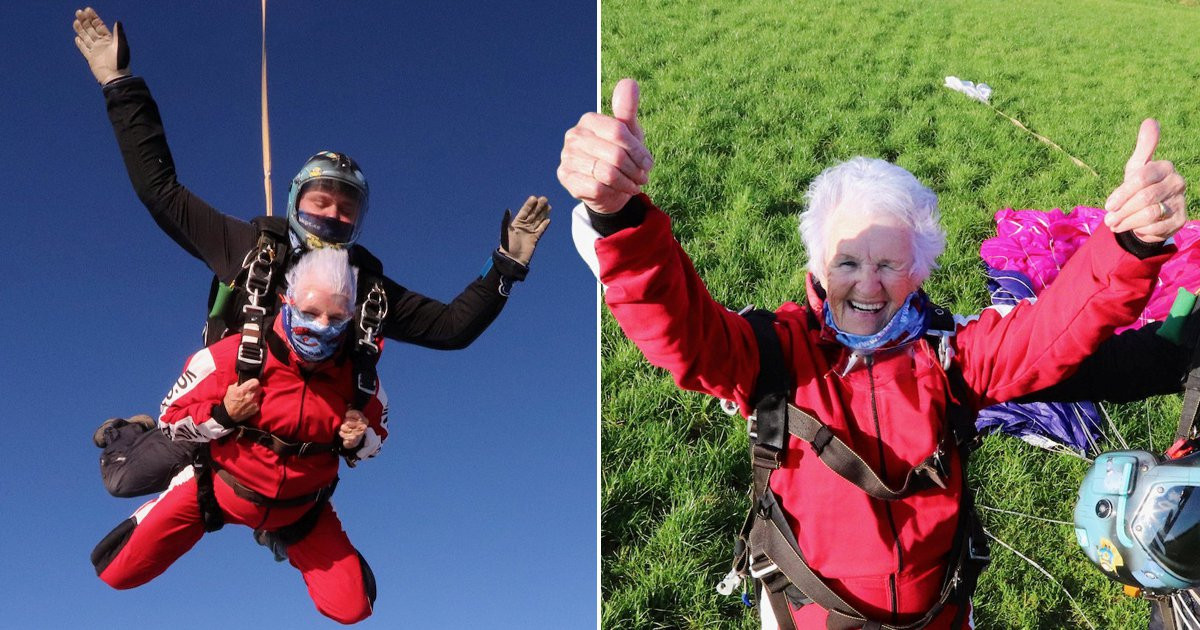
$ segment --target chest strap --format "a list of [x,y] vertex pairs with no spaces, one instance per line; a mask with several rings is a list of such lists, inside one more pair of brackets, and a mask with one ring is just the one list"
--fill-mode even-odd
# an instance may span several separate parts
[[330,443],[307,442],[291,442],[283,439],[269,432],[250,426],[240,426],[229,434],[234,439],[243,439],[268,448],[281,457],[292,456],[308,456],[327,453],[339,454],[342,449],[340,439]]

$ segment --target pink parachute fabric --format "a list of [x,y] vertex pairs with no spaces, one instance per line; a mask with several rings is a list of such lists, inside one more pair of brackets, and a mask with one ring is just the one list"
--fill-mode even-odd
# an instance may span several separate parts
[[[1078,205],[1073,212],[1005,209],[996,212],[997,236],[984,241],[979,254],[988,266],[1000,270],[1021,272],[1032,281],[1034,292],[1038,293],[1056,278],[1063,265],[1086,240],[1103,219],[1105,210]],[[1165,319],[1180,286],[1192,292],[1200,286],[1200,221],[1190,221],[1173,237],[1179,252],[1162,267],[1158,281],[1147,306],[1136,322],[1116,332],[1140,327],[1146,323]]]

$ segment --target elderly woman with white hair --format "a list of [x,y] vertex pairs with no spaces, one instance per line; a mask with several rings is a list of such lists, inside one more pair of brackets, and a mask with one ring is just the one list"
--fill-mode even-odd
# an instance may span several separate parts
[[669,217],[640,192],[653,165],[636,118],[637,85],[624,79],[613,93],[613,117],[591,113],[567,133],[558,174],[563,185],[584,203],[575,212],[575,242],[606,288],[605,300],[622,329],[654,365],[670,370],[679,386],[736,402],[744,415],[754,414],[755,503],[742,535],[745,547],[729,578],[756,577],[771,606],[762,606],[765,628],[957,628],[970,626],[970,594],[986,560],[986,546],[975,525],[964,473],[974,414],[980,408],[1041,390],[1063,380],[1118,327],[1133,321],[1146,303],[1160,267],[1174,247],[1163,243],[1184,223],[1184,182],[1169,163],[1151,161],[1158,126],[1145,122],[1123,184],[1108,200],[1113,212],[1040,298],[1003,312],[990,309],[973,318],[952,318],[920,289],[945,245],[935,194],[904,169],[878,159],[856,158],[824,170],[811,184],[799,226],[809,257],[808,304],[786,303],[774,312],[736,313],[715,302],[672,234]]
[[160,430],[174,441],[210,442],[209,462],[200,469],[186,468],[159,497],[147,503],[105,537],[91,555],[99,578],[116,589],[134,588],[158,576],[203,536],[228,521],[271,533],[287,545],[286,559],[300,571],[319,612],[341,623],[353,623],[370,616],[375,596],[374,577],[368,565],[349,540],[328,499],[336,486],[340,456],[352,463],[375,456],[386,436],[386,398],[380,387],[365,401],[358,393],[357,376],[347,341],[347,330],[354,320],[356,276],[344,250],[322,249],[306,253],[288,272],[287,295],[279,316],[263,331],[266,350],[257,379],[239,373],[241,336],[228,336],[193,355],[161,406]]

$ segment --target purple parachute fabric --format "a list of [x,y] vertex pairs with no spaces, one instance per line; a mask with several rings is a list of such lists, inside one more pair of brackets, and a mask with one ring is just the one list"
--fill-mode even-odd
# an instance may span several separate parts
[[[1056,278],[1063,265],[1086,240],[1103,219],[1105,210],[1078,205],[1073,212],[1004,209],[996,213],[997,235],[982,244],[980,254],[987,266],[989,287],[994,305],[1013,304],[1018,300],[1035,295]],[[1085,454],[1099,435],[1099,413],[1095,405],[1090,403],[1004,403],[981,411],[977,423],[980,432],[999,430],[1045,448],[1054,448],[1057,443]],[[1158,281],[1146,308],[1136,322],[1117,331],[1140,327],[1146,323],[1165,319],[1179,286],[1193,290],[1200,285],[1200,220],[1187,223],[1173,238],[1179,252],[1162,267]]]
[[[1089,445],[1098,443],[1100,413],[1092,402],[1077,403],[1003,403],[980,410],[976,421],[977,429],[983,434],[998,431],[1018,437],[1036,446],[1052,450],[1061,444],[1081,453],[1090,451]],[[993,305],[1004,307],[1014,305],[1019,301],[1034,295],[1033,282],[1020,271],[1006,271],[987,266],[988,286]]]

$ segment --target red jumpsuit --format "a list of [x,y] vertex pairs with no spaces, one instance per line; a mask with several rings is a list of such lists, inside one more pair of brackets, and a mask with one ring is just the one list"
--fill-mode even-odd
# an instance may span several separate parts
[[[828,469],[807,444],[792,436],[784,463],[771,477],[771,487],[780,499],[805,558],[831,588],[868,617],[891,623],[911,622],[926,613],[937,599],[956,527],[962,482],[955,450],[947,489],[933,488],[893,502],[875,499]],[[1063,270],[1061,277],[1035,303],[1022,303],[1006,313],[989,309],[979,316],[960,321],[951,345],[973,399],[963,402],[974,410],[1048,387],[1063,379],[1118,327],[1134,320],[1145,304],[1160,267],[1173,247],[1142,261],[1123,250],[1103,225]],[[796,380],[793,404],[824,422],[890,484],[899,486],[907,472],[932,452],[943,432],[948,382],[935,353],[924,339],[869,358],[855,357],[823,328],[822,297],[810,282],[809,307],[788,303],[778,309],[776,328]],[[643,198],[648,208],[643,224],[594,241],[601,282],[608,287],[604,298],[623,330],[653,364],[671,371],[678,386],[735,401],[746,410],[759,372],[758,347],[748,321],[713,300],[684,252],[673,238],[668,217]],[[825,628],[825,611],[814,604],[793,611],[798,628]],[[948,628],[956,610],[950,605],[928,628]]]
[[[265,336],[268,350],[260,379],[262,386],[261,411],[244,422],[291,442],[333,443],[355,392],[351,362],[343,353],[304,370],[284,339],[279,319]],[[196,482],[189,467],[157,498],[145,504],[103,541],[92,556],[100,578],[116,589],[137,587],[156,577],[196,543],[204,533],[197,498]],[[370,615],[374,594],[373,578],[363,559],[349,541],[332,506],[326,503],[311,533],[288,547],[288,561],[300,571],[319,612],[341,623],[354,623]],[[191,356],[182,374],[161,405],[160,429],[175,440],[214,441],[232,431],[214,418],[214,407],[221,404],[228,386],[237,382],[235,363],[240,337],[231,335]],[[211,442],[213,467],[226,470],[242,485],[273,499],[303,497],[331,484],[336,477],[340,461],[335,453],[281,456],[266,447],[242,438]],[[312,506],[312,502],[286,507],[262,507],[238,495],[220,475],[213,475],[214,494],[227,522],[270,531],[294,523]],[[375,456],[387,434],[386,397],[381,390],[362,410],[369,424],[357,457]]]

